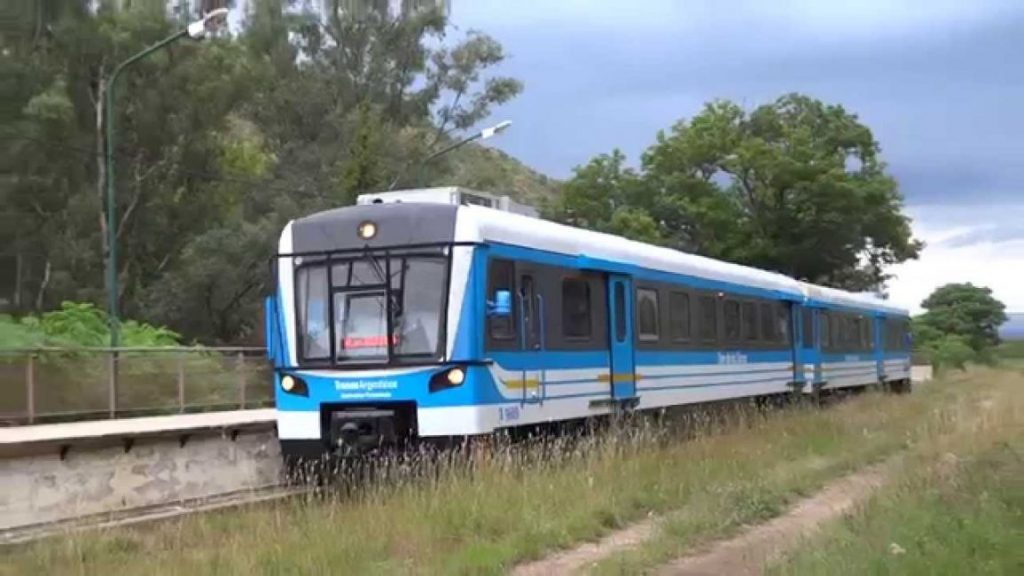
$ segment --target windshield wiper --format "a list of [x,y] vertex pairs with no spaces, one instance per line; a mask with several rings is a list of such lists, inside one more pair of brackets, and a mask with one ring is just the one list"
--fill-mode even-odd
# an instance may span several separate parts
[[400,310],[400,305],[394,292],[391,288],[391,278],[386,278],[387,274],[378,261],[373,256],[368,249],[364,253],[364,258],[368,261],[378,280],[384,285],[386,294],[391,306],[391,311]]

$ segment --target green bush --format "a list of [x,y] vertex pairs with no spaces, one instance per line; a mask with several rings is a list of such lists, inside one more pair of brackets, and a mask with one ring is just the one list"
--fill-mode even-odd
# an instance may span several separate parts
[[[17,319],[7,315],[0,315],[0,348],[65,347],[103,347],[109,344],[110,334],[107,314],[90,303],[63,302],[60,309],[44,313],[40,316],[27,316]],[[158,327],[128,319],[121,324],[122,345],[128,347],[163,347],[180,345],[180,335],[164,327]]]
[[925,354],[930,358],[935,370],[940,372],[952,368],[963,370],[967,363],[978,359],[978,355],[963,336],[948,334],[928,343],[924,348]]
[[[20,414],[26,407],[24,379],[28,354],[14,350],[32,348],[59,348],[34,354],[35,406],[37,413],[51,415],[102,412],[108,407],[110,354],[100,349],[109,345],[108,315],[90,303],[63,302],[61,308],[41,315],[18,318],[0,314],[0,414]],[[179,408],[178,385],[180,376],[184,378],[185,401],[194,409],[209,406],[229,406],[240,402],[240,382],[245,378],[247,403],[266,403],[270,401],[271,376],[261,355],[250,356],[239,366],[237,353],[227,354],[199,347],[181,347],[179,335],[169,329],[129,320],[122,323],[122,346],[141,350],[119,353],[117,409],[156,411]]]

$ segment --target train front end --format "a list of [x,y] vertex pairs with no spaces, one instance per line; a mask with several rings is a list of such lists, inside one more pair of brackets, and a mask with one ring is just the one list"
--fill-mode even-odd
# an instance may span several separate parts
[[488,432],[480,417],[473,380],[483,368],[471,334],[482,305],[472,297],[474,243],[456,241],[458,205],[421,203],[358,205],[324,212],[291,222],[282,233],[274,270],[277,291],[266,303],[268,353],[275,365],[275,392],[281,450],[286,459],[360,455],[420,437],[451,437]]

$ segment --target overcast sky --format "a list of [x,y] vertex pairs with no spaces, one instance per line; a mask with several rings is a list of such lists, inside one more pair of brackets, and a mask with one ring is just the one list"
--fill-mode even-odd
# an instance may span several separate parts
[[524,94],[495,113],[494,119],[512,119],[515,127],[491,142],[538,170],[561,179],[595,155],[620,147],[634,163],[656,134],[680,118],[691,117],[711,98],[729,98],[750,108],[797,90],[831,103],[840,103],[871,127],[906,198],[917,236],[929,243],[920,260],[898,267],[890,288],[893,301],[914,309],[935,286],[948,281],[970,281],[990,286],[1011,310],[1024,311],[1024,146],[1024,65],[1024,0],[825,1],[810,0],[748,1],[646,0],[642,2],[453,0],[452,21],[462,31],[479,28],[497,38],[511,55],[500,71],[525,82]]

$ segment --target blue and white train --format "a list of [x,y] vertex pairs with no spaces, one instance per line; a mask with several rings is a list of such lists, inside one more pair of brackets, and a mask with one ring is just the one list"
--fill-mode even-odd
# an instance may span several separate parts
[[327,454],[352,454],[408,439],[485,435],[504,429],[604,415],[623,410],[641,410],[746,397],[882,385],[900,391],[909,390],[910,362],[907,311],[871,297],[803,283],[786,276],[542,220],[515,203],[456,187],[363,195],[357,204],[290,221],[281,235],[275,269],[277,289],[266,305],[268,351],[274,363],[278,434],[285,457],[320,457]]

